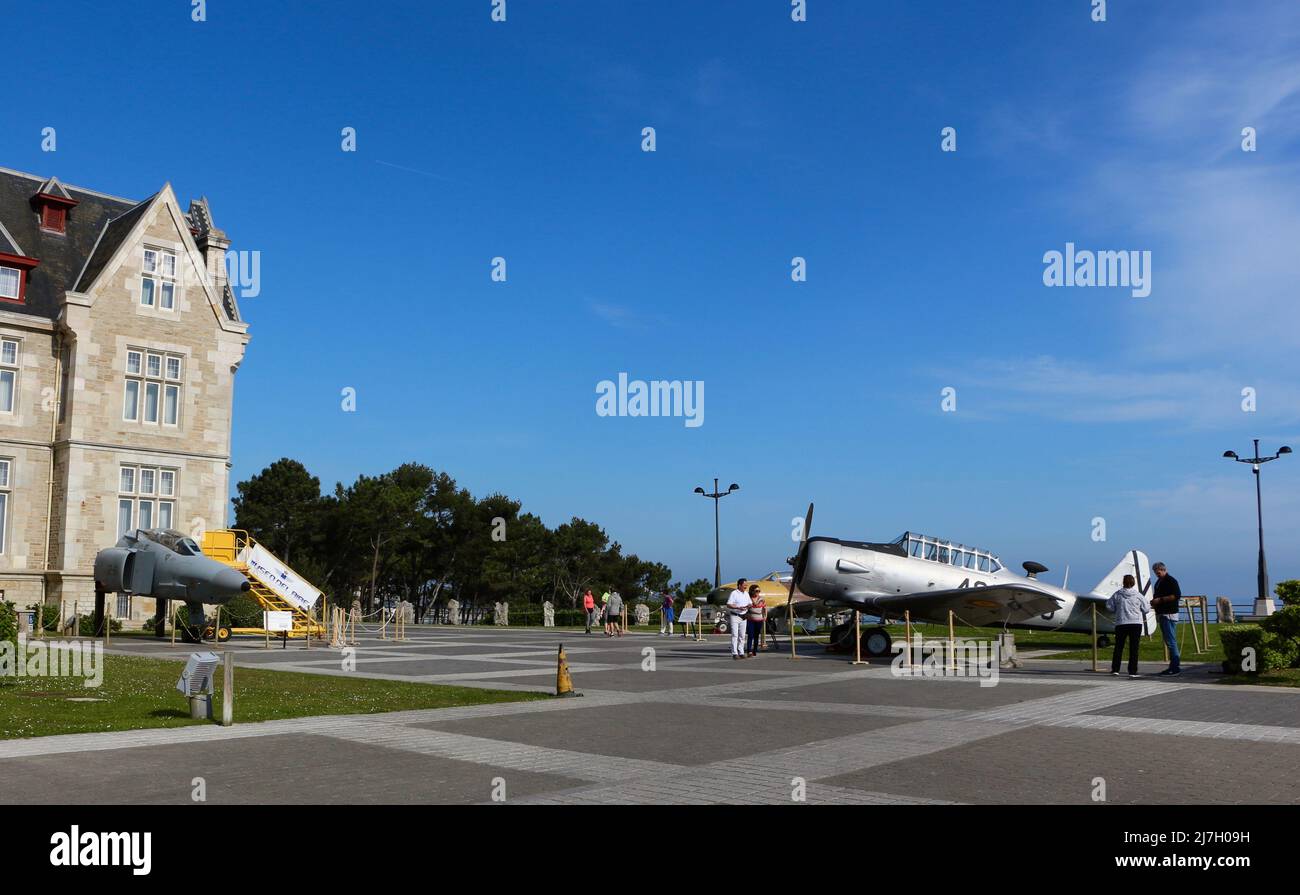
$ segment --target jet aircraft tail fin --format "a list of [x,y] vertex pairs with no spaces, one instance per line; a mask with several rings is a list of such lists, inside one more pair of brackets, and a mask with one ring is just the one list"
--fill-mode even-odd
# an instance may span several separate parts
[[1137,589],[1145,595],[1149,592],[1151,584],[1150,562],[1146,554],[1139,550],[1132,549],[1121,560],[1093,589],[1091,594],[1098,597],[1107,598],[1123,586],[1122,580],[1124,575],[1134,575]]

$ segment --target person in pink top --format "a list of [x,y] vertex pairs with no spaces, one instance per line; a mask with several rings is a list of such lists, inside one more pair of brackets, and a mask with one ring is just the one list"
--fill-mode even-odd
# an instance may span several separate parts
[[762,634],[767,615],[767,608],[759,585],[755,584],[749,587],[749,595],[751,602],[747,615],[746,624],[747,630],[746,657],[756,657],[762,638]]
[[586,627],[585,634],[591,635],[591,628],[596,619],[595,600],[589,587],[584,594],[582,603],[586,622]]

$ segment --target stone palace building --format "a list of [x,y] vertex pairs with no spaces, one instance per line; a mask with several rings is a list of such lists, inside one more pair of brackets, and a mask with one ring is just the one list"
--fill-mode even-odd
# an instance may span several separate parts
[[[193,534],[227,523],[234,376],[250,339],[226,274],[227,235],[213,224],[206,199],[195,200],[183,211],[169,184],[143,202],[125,199],[0,167],[0,597],[23,609],[39,602],[94,604],[93,562],[96,552],[134,528],[173,528]],[[140,621],[153,613],[153,600],[118,597],[113,609],[116,617]]]

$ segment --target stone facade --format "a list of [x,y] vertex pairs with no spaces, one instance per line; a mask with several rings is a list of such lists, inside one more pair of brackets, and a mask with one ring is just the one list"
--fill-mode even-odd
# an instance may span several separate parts
[[[169,185],[152,198],[136,204],[69,187],[65,194],[84,201],[69,212],[67,236],[41,232],[36,246],[21,245],[22,254],[43,260],[28,275],[29,297],[38,285],[54,297],[45,309],[0,304],[0,338],[19,342],[18,374],[13,412],[0,414],[0,460],[10,462],[4,540],[0,547],[0,592],[21,607],[38,601],[93,604],[93,560],[97,551],[116,542],[123,527],[171,527],[199,537],[205,528],[227,526],[234,376],[250,338],[225,280],[226,235],[212,226],[205,201],[182,211]],[[15,208],[0,195],[0,224],[7,225],[11,244],[32,242],[33,236],[13,240]],[[153,612],[153,599],[135,599],[126,606],[131,620],[141,621]],[[60,250],[71,255],[45,272],[44,254],[55,260]],[[14,172],[0,172],[1,185],[16,190]],[[75,234],[76,226],[94,226],[98,233]]]

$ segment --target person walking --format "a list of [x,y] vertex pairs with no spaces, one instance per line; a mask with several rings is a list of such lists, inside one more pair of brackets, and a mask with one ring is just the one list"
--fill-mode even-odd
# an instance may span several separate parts
[[727,603],[729,630],[731,637],[731,648],[733,661],[745,658],[744,649],[747,630],[746,620],[752,601],[745,589],[748,579],[740,579],[737,583],[737,587],[732,591]]
[[745,654],[749,657],[756,657],[761,641],[767,614],[766,604],[759,585],[755,584],[750,586],[748,591],[751,602],[746,621],[747,638]]
[[586,628],[585,633],[590,636],[592,626],[596,618],[595,602],[594,597],[590,588],[588,588],[583,595],[583,608],[585,616]]
[[1113,593],[1106,603],[1106,609],[1114,615],[1116,638],[1112,660],[1112,676],[1119,676],[1126,642],[1129,646],[1128,674],[1130,678],[1139,678],[1139,651],[1140,637],[1145,627],[1146,603],[1141,593],[1136,588],[1134,575],[1125,575],[1122,581],[1123,587]]
[[675,618],[674,607],[674,602],[672,594],[665,592],[663,595],[663,601],[661,607],[661,636],[671,637],[673,634],[673,626]]
[[609,599],[606,604],[606,635],[612,637],[621,637],[623,633],[621,625],[621,618],[623,607],[621,595],[615,591],[608,595]]
[[1168,668],[1158,674],[1162,676],[1175,676],[1181,674],[1180,653],[1177,641],[1177,625],[1181,595],[1180,585],[1176,579],[1168,573],[1166,566],[1163,562],[1158,562],[1152,566],[1153,572],[1158,576],[1154,586],[1151,606],[1156,613],[1162,636],[1169,653],[1170,663]]

